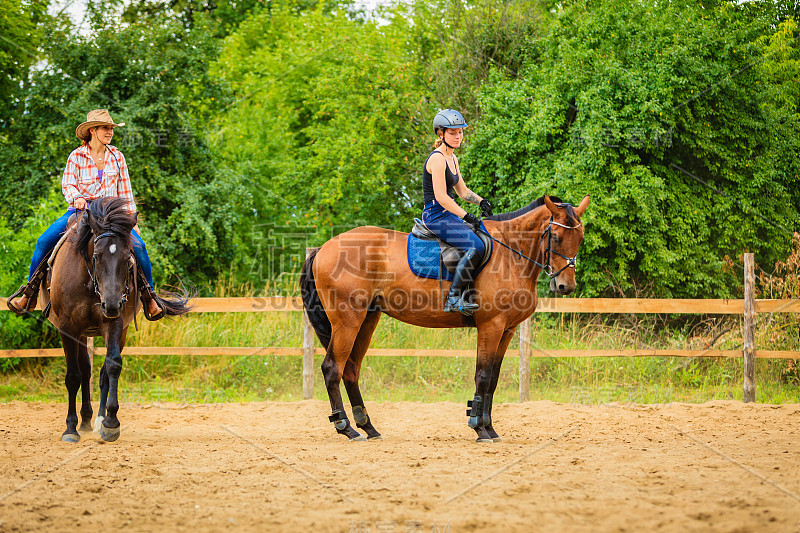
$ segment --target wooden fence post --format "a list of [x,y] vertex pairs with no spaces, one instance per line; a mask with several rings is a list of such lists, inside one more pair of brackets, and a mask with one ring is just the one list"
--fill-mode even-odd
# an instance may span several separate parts
[[746,403],[755,401],[755,318],[754,253],[744,253],[744,321],[743,344],[744,379],[744,388],[743,401]]
[[[314,329],[304,308],[303,315],[304,319],[303,340],[303,400],[313,399],[314,367]],[[313,248],[306,248],[306,260],[309,257]]]
[[519,368],[519,402],[529,401],[530,393],[530,358],[531,354],[530,343],[531,318],[529,317],[519,325],[519,351],[520,355]]

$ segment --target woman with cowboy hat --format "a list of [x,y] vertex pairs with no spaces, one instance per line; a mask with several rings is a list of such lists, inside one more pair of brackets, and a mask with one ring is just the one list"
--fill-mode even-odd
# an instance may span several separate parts
[[424,207],[422,219],[426,226],[444,241],[464,252],[456,268],[453,281],[444,305],[445,312],[461,312],[468,315],[478,308],[477,304],[471,303],[463,297],[463,291],[467,283],[472,280],[485,250],[485,245],[476,232],[480,229],[481,219],[466,211],[455,202],[453,191],[465,200],[480,206],[483,217],[492,215],[492,207],[490,202],[474,193],[465,185],[454,150],[460,146],[463,138],[463,129],[468,126],[461,113],[452,109],[445,109],[437,113],[433,121],[433,129],[438,138],[434,146],[434,150],[428,157],[423,168],[423,187]]
[[[89,112],[86,120],[76,128],[76,136],[84,142],[70,154],[62,178],[62,190],[69,207],[66,213],[54,222],[37,241],[30,268],[28,284],[22,286],[7,302],[9,309],[21,315],[35,308],[38,297],[39,286],[46,270],[46,262],[53,249],[67,229],[69,217],[75,212],[85,209],[88,202],[103,197],[120,197],[128,200],[130,213],[136,212],[126,161],[122,153],[115,147],[109,144],[113,136],[114,128],[124,126],[126,123],[114,123],[107,109],[99,109]],[[134,254],[145,282],[141,294],[146,318],[156,320],[164,316],[164,312],[153,297],[151,264],[137,224],[132,233]]]

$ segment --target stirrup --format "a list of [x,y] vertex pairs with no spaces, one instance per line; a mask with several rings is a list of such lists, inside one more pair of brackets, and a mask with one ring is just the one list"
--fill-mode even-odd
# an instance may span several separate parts
[[[19,316],[24,316],[30,313],[31,302],[35,306],[38,301],[33,298],[33,294],[27,294],[26,289],[28,289],[30,282],[20,286],[20,288],[8,298],[6,302],[9,309],[10,310]],[[28,296],[29,300],[25,309],[21,309],[12,303],[13,300],[22,295]]]
[[478,304],[465,301],[463,295],[459,296],[448,296],[443,307],[445,312],[459,312],[465,315],[470,316],[479,308]]
[[[140,290],[140,300],[142,303],[142,310],[147,320],[152,321],[158,321],[166,315],[166,309],[158,301],[155,297],[155,294],[153,289],[148,283],[144,282]],[[149,312],[149,301],[156,301],[156,303],[161,311],[153,315]]]
[[[151,297],[146,300],[144,296],[141,298],[142,304],[142,310],[147,320],[152,321],[156,321],[161,319],[166,315],[166,311],[161,306],[155,299]],[[160,311],[154,315],[151,315],[149,311],[149,302],[151,298],[159,307]]]

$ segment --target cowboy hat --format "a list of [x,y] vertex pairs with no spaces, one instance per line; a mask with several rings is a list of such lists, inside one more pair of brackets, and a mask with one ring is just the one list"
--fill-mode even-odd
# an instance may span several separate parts
[[107,109],[96,109],[88,113],[87,116],[86,122],[81,123],[76,129],[76,136],[82,140],[89,141],[91,137],[88,129],[103,125],[117,127],[124,126],[126,123],[114,123]]

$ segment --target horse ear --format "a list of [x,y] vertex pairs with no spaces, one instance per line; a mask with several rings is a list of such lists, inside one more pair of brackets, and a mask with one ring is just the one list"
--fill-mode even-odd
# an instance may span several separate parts
[[578,217],[582,217],[586,209],[590,203],[590,199],[589,195],[586,195],[581,202],[575,209],[575,211],[578,216]]
[[135,226],[138,222],[138,218],[139,212],[137,211],[133,213],[134,224]]
[[84,213],[84,218],[86,222],[89,226],[93,233],[97,234],[101,233],[99,225],[97,221],[90,211],[87,209]]
[[544,198],[545,204],[554,216],[558,214],[558,208],[554,202],[550,199],[549,195],[545,195]]

